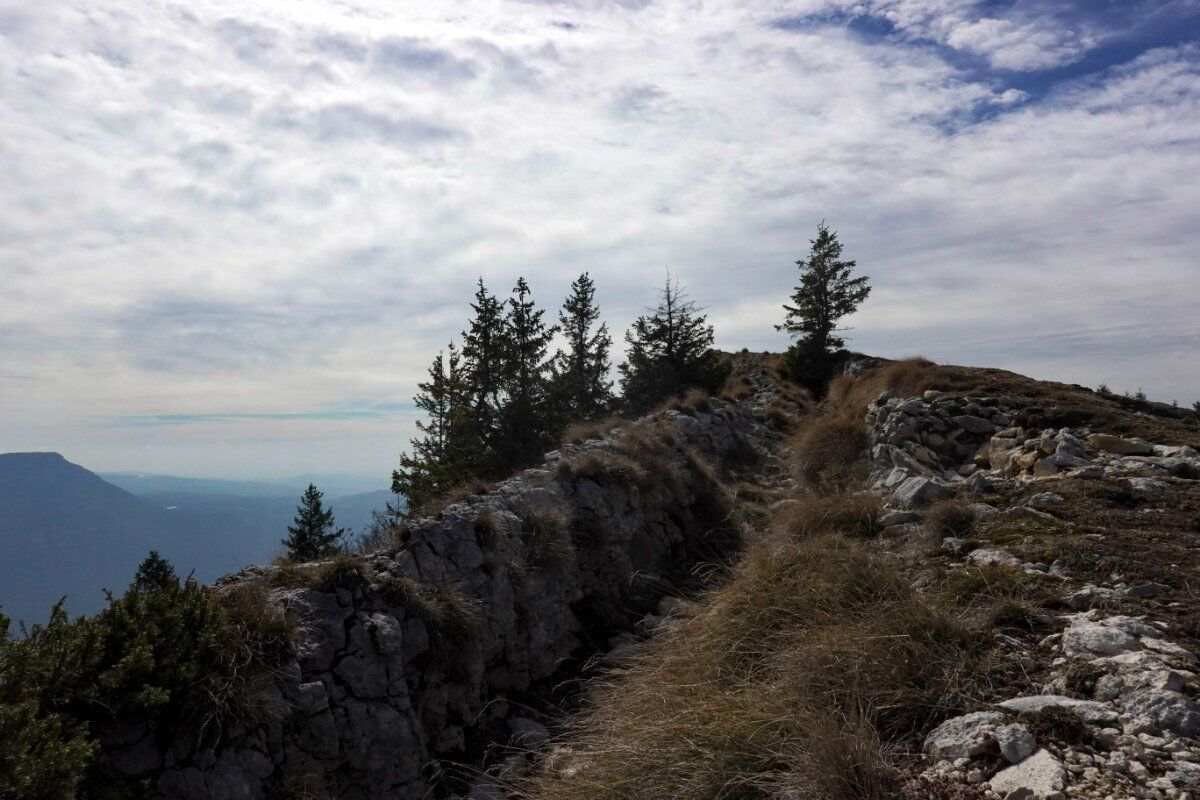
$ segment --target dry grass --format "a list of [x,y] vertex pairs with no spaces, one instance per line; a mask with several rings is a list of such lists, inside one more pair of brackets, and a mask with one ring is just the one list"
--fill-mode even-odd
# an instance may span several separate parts
[[930,537],[940,542],[942,538],[949,537],[967,538],[973,530],[975,522],[975,514],[971,506],[959,500],[943,500],[932,505],[925,513],[923,523]]
[[789,432],[799,423],[800,417],[792,411],[791,406],[778,400],[774,400],[763,409],[762,416],[765,424],[772,429],[779,432]]
[[752,549],[729,582],[706,606],[657,643],[617,681],[600,685],[576,730],[567,738],[568,756],[553,760],[528,790],[538,800],[605,800],[609,798],[739,798],[789,796],[795,798],[889,798],[883,744],[910,740],[947,715],[973,704],[987,683],[985,638],[919,597],[906,578],[884,558],[841,536],[827,535],[798,541],[776,536]]
[[588,480],[601,485],[612,484],[627,484],[640,486],[647,484],[648,474],[644,468],[627,456],[612,451],[592,450],[581,455],[562,459],[558,466],[559,478],[573,483]]
[[617,428],[628,424],[630,420],[617,416],[611,416],[602,419],[589,421],[573,422],[566,427],[561,438],[561,444],[577,444],[590,440],[602,438]]
[[863,417],[840,413],[827,413],[807,418],[788,442],[792,472],[801,483],[812,490],[827,492],[843,491],[849,486],[865,477],[867,469],[866,456],[869,443]]
[[476,601],[469,597],[458,587],[448,584],[430,587],[409,578],[390,575],[382,575],[377,577],[376,592],[379,597],[390,604],[407,609],[425,622],[432,640],[444,648],[462,643],[475,633],[480,621],[480,610]]
[[753,393],[752,388],[743,375],[739,373],[732,373],[726,380],[720,394],[721,399],[732,401],[739,401],[750,397]]
[[236,629],[246,632],[246,638],[251,638],[270,649],[289,649],[294,641],[297,628],[296,620],[279,605],[269,601],[267,588],[261,582],[253,581],[236,584],[215,594],[219,603],[226,612],[228,621]]
[[522,536],[527,549],[529,562],[536,566],[543,566],[570,561],[574,554],[570,528],[570,517],[564,509],[545,506],[536,506],[524,510],[520,515],[522,524]]
[[437,497],[429,500],[417,507],[411,515],[414,518],[428,518],[439,517],[448,507],[461,502],[473,496],[484,494],[492,490],[493,485],[481,479],[475,478],[453,487]]
[[706,391],[696,388],[688,390],[682,397],[675,397],[668,400],[654,411],[673,410],[693,416],[698,413],[711,413],[712,409],[710,396]]
[[778,506],[772,516],[771,525],[775,533],[798,540],[831,532],[835,532],[854,538],[869,538],[879,534],[879,520],[882,510],[882,500],[875,494],[864,491],[852,494],[827,496],[807,495]]

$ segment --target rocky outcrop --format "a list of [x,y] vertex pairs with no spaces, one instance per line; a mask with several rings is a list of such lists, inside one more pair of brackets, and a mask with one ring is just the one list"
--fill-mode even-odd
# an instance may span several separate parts
[[[520,713],[559,680],[577,673],[583,660],[607,648],[608,638],[633,629],[638,620],[659,610],[667,587],[685,584],[695,563],[716,557],[734,545],[724,492],[709,460],[746,456],[761,428],[736,405],[712,401],[711,412],[663,412],[618,429],[601,439],[564,447],[541,465],[412,526],[407,543],[397,551],[289,568],[251,568],[218,582],[221,592],[251,581],[269,587],[269,602],[285,608],[297,629],[294,655],[258,685],[238,721],[224,724],[217,744],[199,748],[176,743],[151,760],[161,793],[182,800],[245,800],[301,791],[348,800],[425,797],[438,774],[440,759],[472,760],[492,740],[544,735],[544,728]],[[115,771],[130,763],[116,747],[108,760]]]
[[[1061,632],[1047,636],[1035,647],[1002,633],[996,636],[1022,669],[1040,668],[1045,680],[1028,693],[943,722],[926,737],[923,750],[931,765],[924,775],[930,781],[950,779],[989,788],[988,796],[1009,800],[1077,798],[1191,798],[1200,784],[1200,705],[1196,700],[1200,658],[1169,638],[1170,626],[1144,617],[1105,610],[1160,595],[1169,588],[1154,582],[1115,585],[1082,584],[1063,592],[1061,605],[1075,612],[1059,616]],[[1064,496],[1050,489],[1065,479],[1108,481],[1162,503],[1170,490],[1200,478],[1200,454],[1190,446],[1157,444],[1076,427],[1030,431],[1021,425],[1021,401],[1003,396],[955,397],[927,391],[920,397],[896,397],[885,391],[870,406],[866,420],[872,447],[872,486],[888,503],[883,523],[905,531],[921,520],[926,505],[954,496],[980,520],[1017,518],[1030,529],[1070,530],[1060,517]],[[945,538],[942,550],[955,556],[949,568],[1005,569],[1064,584],[1071,578],[1062,564],[1026,563],[1003,547],[971,540],[968,536]],[[1063,720],[1078,733],[1071,743],[1045,737],[1046,723],[1051,720]],[[1004,497],[1028,494],[1030,485],[1047,487],[1028,496],[1023,504],[1004,507]]]

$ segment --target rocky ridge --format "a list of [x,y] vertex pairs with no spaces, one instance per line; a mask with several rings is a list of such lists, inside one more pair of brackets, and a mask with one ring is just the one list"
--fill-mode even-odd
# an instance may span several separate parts
[[[948,536],[941,546],[962,564],[1022,572],[1062,583],[1059,629],[1032,646],[998,632],[1011,656],[1044,677],[1038,693],[1009,698],[988,709],[949,719],[929,734],[924,745],[928,780],[950,779],[978,788],[984,796],[1014,800],[1030,798],[1136,798],[1184,800],[1200,793],[1200,711],[1196,654],[1172,640],[1170,624],[1149,614],[1117,614],[1109,607],[1134,605],[1162,595],[1169,587],[1154,583],[1077,586],[1062,562],[1026,561],[1004,547]],[[871,486],[888,502],[885,536],[916,532],[926,506],[953,497],[970,504],[976,518],[1009,518],[1044,526],[1056,536],[1071,528],[1054,513],[1064,497],[1053,489],[1071,480],[1117,483],[1122,491],[1162,498],[1176,488],[1191,487],[1200,476],[1200,453],[1186,445],[1152,442],[1081,428],[1027,430],[1021,426],[1021,399],[1002,395],[954,396],[928,390],[920,397],[895,397],[885,391],[871,404],[866,417],[872,445]],[[1057,721],[1058,731],[1045,732],[1047,720]]]
[[224,726],[216,744],[159,746],[152,732],[133,726],[106,742],[106,768],[116,774],[153,776],[163,796],[185,800],[237,800],[284,796],[334,796],[347,800],[427,796],[452,762],[480,763],[490,747],[510,741],[527,749],[546,738],[537,711],[559,681],[577,674],[585,660],[627,640],[628,632],[669,615],[674,602],[669,593],[690,581],[692,565],[717,558],[735,544],[724,487],[712,462],[751,457],[770,433],[738,404],[714,400],[698,409],[664,411],[615,429],[600,439],[565,446],[540,465],[411,526],[407,542],[399,550],[294,567],[253,567],[219,581],[218,592],[250,584],[268,587],[267,601],[285,609],[297,628],[295,652],[274,675],[264,677],[246,705],[254,711]]

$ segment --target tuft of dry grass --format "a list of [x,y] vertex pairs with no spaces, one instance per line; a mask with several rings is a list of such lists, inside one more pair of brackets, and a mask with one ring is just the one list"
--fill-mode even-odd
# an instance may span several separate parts
[[492,490],[493,484],[478,478],[473,478],[448,490],[444,493],[423,503],[411,514],[411,518],[428,518],[439,517],[448,507],[461,502],[473,496],[484,494]]
[[528,551],[530,563],[536,566],[543,566],[570,561],[574,554],[570,530],[570,517],[564,509],[546,506],[536,506],[524,510],[520,515],[522,524],[522,535]]
[[777,534],[798,540],[831,532],[835,532],[854,538],[871,538],[880,532],[879,520],[883,506],[882,500],[872,492],[862,491],[851,494],[826,496],[807,495],[779,505],[774,511],[771,522],[772,530]]
[[672,397],[654,411],[673,410],[693,416],[698,413],[711,413],[712,409],[710,396],[706,391],[696,388],[688,389],[682,397]]
[[790,431],[799,423],[800,419],[791,409],[789,405],[778,400],[774,400],[763,409],[762,416],[766,425],[773,430],[786,433]]
[[844,537],[828,534],[798,541],[776,536],[755,546],[708,603],[653,645],[617,678],[598,683],[585,714],[565,740],[566,747],[527,787],[526,795],[537,800],[596,800],[669,797],[680,799],[790,797],[829,798],[888,798],[884,743],[908,743],[948,715],[974,704],[988,682],[988,638],[921,597],[891,561]]
[[849,486],[865,477],[868,468],[866,458],[869,442],[863,417],[839,413],[828,413],[807,418],[788,442],[792,472],[801,483],[813,490],[827,492],[843,491]]
[[611,416],[602,419],[587,421],[573,422],[566,427],[561,438],[561,444],[577,444],[590,440],[602,438],[617,428],[628,424],[630,420],[617,416]]
[[449,584],[430,587],[409,578],[390,575],[382,575],[377,577],[376,594],[386,602],[408,610],[424,621],[432,639],[437,643],[447,646],[460,644],[471,636],[478,628],[480,617],[479,604],[456,586]]
[[739,373],[732,373],[726,380],[720,394],[721,399],[732,401],[739,401],[750,397],[753,393],[752,388],[743,375]]
[[581,455],[562,459],[558,466],[559,478],[574,483],[589,480],[601,485],[622,483],[641,486],[647,483],[648,475],[645,469],[626,455],[610,451],[592,450]]
[[969,505],[959,500],[948,499],[935,503],[925,513],[923,523],[930,536],[940,542],[942,538],[948,537],[967,538],[973,530],[975,521],[975,513]]

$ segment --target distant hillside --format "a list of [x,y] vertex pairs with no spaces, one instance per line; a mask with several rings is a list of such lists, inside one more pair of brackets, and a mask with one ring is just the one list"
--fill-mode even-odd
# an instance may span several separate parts
[[[299,494],[253,495],[252,489],[288,488],[247,482],[184,479],[167,476],[116,476],[121,483],[152,490],[138,496],[53,453],[0,453],[0,607],[10,618],[44,620],[50,605],[65,595],[70,613],[90,613],[102,607],[102,588],[124,589],[144,554],[155,548],[172,561],[181,574],[192,572],[203,582],[251,563],[262,563],[279,550],[279,543],[294,513]],[[368,523],[373,509],[382,510],[393,495],[379,491],[330,499],[338,524],[357,533]]]

